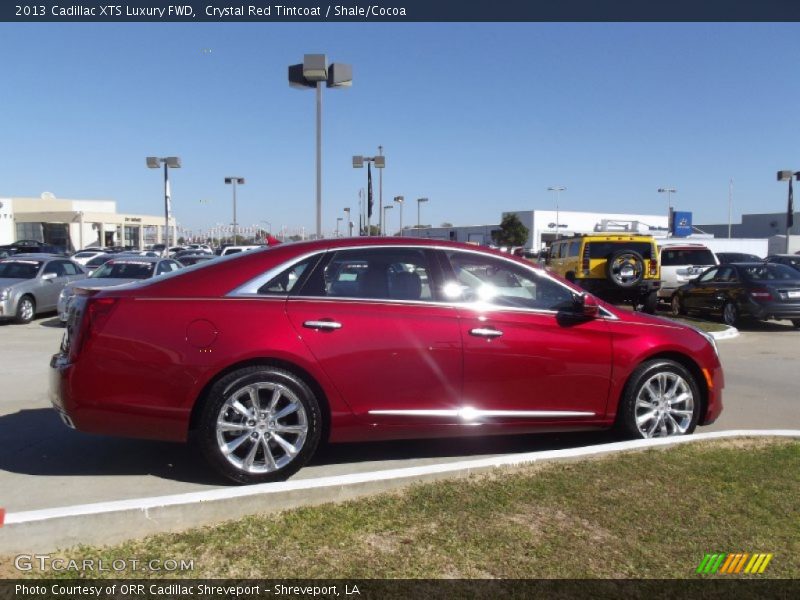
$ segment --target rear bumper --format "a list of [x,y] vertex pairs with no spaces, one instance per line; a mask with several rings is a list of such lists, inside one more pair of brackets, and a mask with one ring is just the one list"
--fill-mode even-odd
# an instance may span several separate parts
[[790,304],[779,302],[760,303],[750,300],[747,306],[749,314],[754,317],[761,320],[776,319],[800,319],[800,304]]

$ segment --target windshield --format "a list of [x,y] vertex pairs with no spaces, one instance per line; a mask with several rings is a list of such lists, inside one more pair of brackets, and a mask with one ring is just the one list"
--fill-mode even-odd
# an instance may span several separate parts
[[112,260],[99,267],[92,275],[91,278],[114,278],[137,279],[145,279],[151,277],[156,263],[140,261],[120,262]]
[[18,261],[9,261],[0,263],[0,278],[27,279],[35,278],[43,263],[38,261],[26,261],[20,260]]

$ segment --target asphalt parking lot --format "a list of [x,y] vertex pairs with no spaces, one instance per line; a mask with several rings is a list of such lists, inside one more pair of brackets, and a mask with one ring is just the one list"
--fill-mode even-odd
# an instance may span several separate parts
[[[0,462],[0,506],[11,512],[203,490],[226,486],[206,466],[192,446],[89,435],[67,429],[52,410],[47,397],[47,375],[49,358],[57,349],[63,331],[53,316],[44,317],[26,325],[0,324],[0,438],[3,444]],[[799,332],[786,322],[745,326],[738,337],[718,342],[726,375],[725,410],[716,424],[697,431],[800,428],[800,404],[797,400],[796,377],[800,369]],[[307,478],[459,460],[465,458],[592,445],[610,438],[605,433],[584,434],[555,434],[499,438],[339,445],[329,447],[294,478]]]

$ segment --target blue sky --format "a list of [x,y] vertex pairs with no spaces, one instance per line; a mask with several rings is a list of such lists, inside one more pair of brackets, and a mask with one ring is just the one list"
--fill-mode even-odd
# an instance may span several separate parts
[[[222,182],[228,174],[247,178],[237,195],[240,225],[270,221],[275,232],[282,226],[315,228],[315,93],[288,87],[287,65],[302,61],[304,53],[327,53],[329,60],[353,64],[354,87],[323,93],[323,228],[331,231],[346,205],[357,211],[359,188],[366,186],[366,171],[351,168],[352,154],[373,155],[382,144],[388,161],[384,174],[384,201],[400,194],[407,199],[404,224],[416,223],[415,197],[431,198],[423,208],[423,223],[485,224],[499,222],[501,211],[555,208],[548,186],[563,185],[560,209],[664,214],[667,200],[656,188],[674,186],[673,205],[695,213],[695,223],[728,221],[728,181],[733,178],[734,223],[742,213],[785,211],[787,186],[774,181],[778,169],[800,170],[800,139],[797,132],[800,80],[793,65],[800,54],[800,24],[781,24],[445,24],[285,24],[256,23],[0,24],[3,117],[0,123],[0,196],[36,196],[47,190],[62,198],[115,199],[121,213],[164,214],[160,173],[145,168],[145,155],[180,155],[184,168],[171,173],[174,214],[184,228],[198,228],[232,220],[231,188]],[[399,211],[392,210],[388,222],[396,228]]]

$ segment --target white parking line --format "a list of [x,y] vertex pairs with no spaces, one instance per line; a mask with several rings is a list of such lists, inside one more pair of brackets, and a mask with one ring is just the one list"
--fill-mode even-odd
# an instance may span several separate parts
[[72,517],[139,510],[145,513],[152,509],[239,498],[327,488],[339,488],[351,485],[398,479],[416,478],[429,475],[516,465],[530,464],[541,461],[592,456],[617,452],[737,437],[777,437],[800,438],[800,430],[730,430],[704,433],[672,438],[615,442],[585,447],[514,454],[442,464],[403,468],[284,482],[263,484],[153,497],[70,506],[6,514],[5,525],[23,524]]

